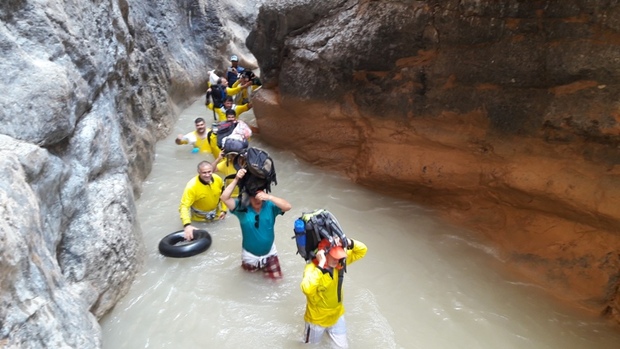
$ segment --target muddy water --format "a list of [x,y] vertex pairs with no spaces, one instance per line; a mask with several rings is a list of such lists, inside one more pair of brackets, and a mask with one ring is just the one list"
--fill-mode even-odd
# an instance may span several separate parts
[[[260,275],[244,272],[240,267],[241,240],[237,219],[232,216],[221,222],[200,225],[212,233],[213,243],[209,250],[196,256],[182,259],[167,258],[159,254],[157,246],[163,236],[182,227],[177,212],[184,184],[195,174],[197,162],[208,156],[191,153],[189,146],[176,146],[173,141],[176,134],[191,131],[194,117],[210,118],[200,100],[183,113],[172,135],[158,144],[156,162],[152,173],[144,185],[144,194],[138,202],[139,218],[148,252],[145,266],[129,293],[101,323],[104,333],[104,348],[306,348],[300,342],[303,327],[304,297],[299,288],[304,262],[295,252],[295,243],[291,240],[293,221],[301,212],[317,208],[327,208],[336,215],[348,236],[365,242],[370,247],[366,258],[349,267],[344,287],[350,348],[486,348],[490,349],[527,348],[620,348],[620,331],[598,318],[565,306],[536,287],[511,275],[503,261],[496,258],[493,248],[477,240],[474,235],[437,219],[431,210],[357,187],[339,176],[309,166],[285,150],[272,148],[262,143],[259,136],[253,137],[252,144],[269,151],[276,160],[278,181],[272,193],[290,201],[294,209],[277,219],[276,240],[285,279],[278,282],[263,279]],[[315,348],[330,348],[326,337],[323,343]],[[251,113],[241,117],[252,123]]]

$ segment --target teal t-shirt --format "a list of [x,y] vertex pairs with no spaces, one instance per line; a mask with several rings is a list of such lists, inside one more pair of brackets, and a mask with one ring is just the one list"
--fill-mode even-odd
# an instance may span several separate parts
[[230,212],[239,219],[242,233],[242,247],[247,251],[257,256],[264,256],[270,251],[275,239],[275,233],[274,228],[276,216],[285,213],[270,201],[264,201],[259,215],[249,204],[245,210],[239,210],[240,206],[239,200],[237,198],[235,209]]

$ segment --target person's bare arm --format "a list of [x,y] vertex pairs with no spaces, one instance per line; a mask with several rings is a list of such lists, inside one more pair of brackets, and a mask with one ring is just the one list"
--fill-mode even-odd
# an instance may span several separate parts
[[221,152],[217,155],[219,156],[211,163],[211,165],[215,172],[216,170],[217,172],[217,166],[219,163],[224,157],[223,152]]
[[292,207],[290,203],[286,200],[282,198],[274,196],[275,195],[268,194],[262,191],[258,191],[255,197],[263,201],[270,201],[272,202],[279,208],[284,212],[285,212],[289,211]]
[[246,169],[239,169],[235,177],[226,187],[220,197],[220,200],[227,206],[230,211],[234,210],[236,206],[234,197],[232,199],[232,194],[239,181],[246,173]]

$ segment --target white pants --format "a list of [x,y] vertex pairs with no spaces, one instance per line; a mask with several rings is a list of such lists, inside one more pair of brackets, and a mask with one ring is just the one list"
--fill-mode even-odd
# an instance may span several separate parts
[[264,266],[267,258],[273,255],[277,254],[276,245],[275,247],[275,241],[272,245],[271,249],[266,255],[262,256],[257,256],[249,252],[242,248],[241,257],[243,263],[251,265],[260,268]]
[[347,336],[346,331],[346,323],[343,315],[338,319],[337,323],[330,327],[324,327],[306,322],[305,325],[303,341],[305,343],[319,343],[321,340],[324,333],[327,332],[329,336],[337,347],[342,348],[348,348]]

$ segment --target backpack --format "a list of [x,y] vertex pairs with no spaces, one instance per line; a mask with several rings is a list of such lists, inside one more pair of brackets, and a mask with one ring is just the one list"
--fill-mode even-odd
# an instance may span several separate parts
[[239,181],[238,185],[240,188],[240,197],[245,193],[253,196],[257,191],[262,190],[268,193],[271,191],[271,184],[277,185],[275,166],[273,160],[265,150],[253,147],[248,147],[245,151],[236,157],[234,164],[236,168],[245,168],[247,171],[243,178]]
[[236,122],[228,121],[223,121],[218,124],[216,133],[217,137],[217,145],[222,151],[224,148],[223,139],[231,134],[237,125],[237,123]]
[[346,249],[348,241],[335,216],[325,209],[318,209],[311,212],[304,213],[294,222],[294,231],[295,235],[292,238],[296,239],[297,248],[297,252],[307,263],[315,258],[320,243],[324,240],[331,246],[335,246],[337,236],[340,240],[343,248]]
[[225,87],[217,84],[215,84],[210,86],[211,90],[211,92],[207,92],[206,99],[206,104],[209,104],[209,98],[210,96],[213,102],[213,109],[220,108],[223,106],[223,103],[226,97],[226,92]]

